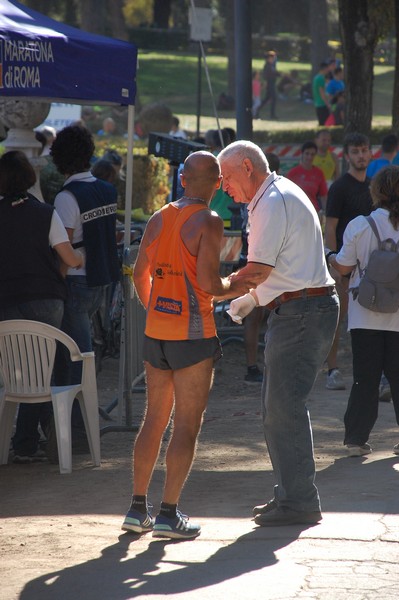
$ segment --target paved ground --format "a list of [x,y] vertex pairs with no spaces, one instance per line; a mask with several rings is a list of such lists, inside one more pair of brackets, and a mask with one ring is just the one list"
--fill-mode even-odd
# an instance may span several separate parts
[[[380,416],[370,441],[375,451],[367,458],[347,458],[342,447],[342,420],[348,391],[332,392],[324,388],[325,374],[321,373],[310,400],[318,474],[317,480],[322,500],[324,520],[315,527],[257,528],[250,518],[252,506],[269,498],[272,494],[273,476],[266,453],[259,420],[259,388],[243,384],[242,347],[234,344],[225,348],[225,357],[218,369],[193,471],[182,496],[182,506],[203,528],[202,535],[194,541],[174,542],[153,539],[149,534],[140,537],[119,531],[130,497],[130,450],[134,433],[109,433],[102,437],[103,467],[93,470],[87,457],[75,456],[72,476],[60,476],[54,464],[0,466],[0,600],[123,600],[166,596],[172,599],[264,600],[396,600],[399,596],[399,574],[397,566],[399,551],[399,458],[392,455],[392,448],[399,438],[391,404],[380,404]],[[111,360],[99,378],[102,402],[106,404],[117,389],[117,364]],[[162,453],[150,493],[156,507],[160,498],[164,461]],[[137,396],[134,403],[134,419],[139,421],[144,398]],[[346,356],[345,379],[350,385],[350,362]]]

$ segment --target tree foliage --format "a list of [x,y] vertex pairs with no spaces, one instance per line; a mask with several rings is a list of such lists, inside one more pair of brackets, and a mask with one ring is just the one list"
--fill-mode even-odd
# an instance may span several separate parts
[[78,13],[77,0],[20,0],[22,4],[30,8],[57,20],[62,21],[73,26],[80,26],[80,19]]
[[123,11],[127,24],[133,27],[138,27],[144,25],[148,25],[152,22],[153,9],[153,5],[152,1],[146,0],[125,0],[124,5]]

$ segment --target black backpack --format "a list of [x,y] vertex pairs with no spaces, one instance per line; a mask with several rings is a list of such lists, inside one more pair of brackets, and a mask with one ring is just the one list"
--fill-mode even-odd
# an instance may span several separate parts
[[357,300],[360,305],[374,312],[387,313],[393,313],[397,311],[399,307],[399,255],[398,250],[399,242],[397,243],[391,238],[381,241],[374,219],[370,215],[366,218],[378,241],[378,248],[371,253],[369,259],[367,266],[362,270],[360,266],[359,260],[357,260],[357,265],[361,279],[358,287],[350,290],[353,294],[353,298]]

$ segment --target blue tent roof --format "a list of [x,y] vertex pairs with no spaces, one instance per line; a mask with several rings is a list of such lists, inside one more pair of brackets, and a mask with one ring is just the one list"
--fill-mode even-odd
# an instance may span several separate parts
[[33,11],[13,0],[0,0],[0,96],[13,97],[48,98],[76,103],[83,102],[116,103],[122,105],[134,105],[136,87],[137,47],[133,44],[89,33],[66,25]]

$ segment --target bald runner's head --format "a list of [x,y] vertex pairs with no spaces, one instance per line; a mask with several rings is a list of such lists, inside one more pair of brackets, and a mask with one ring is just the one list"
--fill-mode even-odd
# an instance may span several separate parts
[[216,189],[220,186],[221,176],[220,166],[216,157],[208,151],[198,151],[188,156],[184,164],[184,168],[182,174],[182,184],[185,188],[185,196],[202,198],[205,200],[211,199]]

